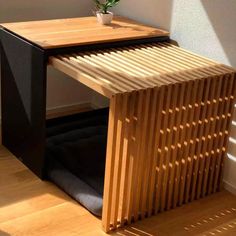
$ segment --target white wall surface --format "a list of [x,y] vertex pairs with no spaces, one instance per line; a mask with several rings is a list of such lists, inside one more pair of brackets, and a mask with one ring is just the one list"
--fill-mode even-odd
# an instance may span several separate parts
[[[214,59],[218,61],[232,66],[236,68],[236,0],[149,0],[141,1],[133,0],[121,1],[121,2],[115,11],[118,14],[129,17],[148,24],[161,27],[170,31],[172,39],[176,40],[180,46],[204,56]],[[227,188],[236,193],[236,114],[235,114],[229,148],[229,157],[226,162],[225,173],[224,178]]]
[[[0,0],[0,22],[10,22],[23,21],[38,20],[60,18],[87,16],[92,14],[92,1],[88,0],[38,0]],[[91,101],[92,92],[88,88],[69,78],[63,74],[54,70],[51,68],[49,68],[48,73],[48,78],[47,83],[48,87],[47,92],[47,107],[52,108],[81,103]]]

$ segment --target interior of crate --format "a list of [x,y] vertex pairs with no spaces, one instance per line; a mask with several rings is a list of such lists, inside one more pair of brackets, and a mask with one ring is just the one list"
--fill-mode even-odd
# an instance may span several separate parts
[[94,214],[101,217],[102,211],[102,206],[106,152],[107,137],[108,121],[108,108],[104,108],[102,109],[94,110],[73,115],[47,120],[47,125],[46,154],[47,166],[46,164],[47,177],[64,191]]

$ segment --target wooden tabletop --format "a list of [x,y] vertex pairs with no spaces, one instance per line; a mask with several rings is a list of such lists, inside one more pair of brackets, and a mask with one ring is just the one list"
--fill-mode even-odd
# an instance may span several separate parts
[[132,20],[122,17],[115,16],[112,24],[105,26],[97,23],[96,17],[91,17],[75,18],[51,20],[36,21],[13,23],[9,23],[1,24],[2,27],[27,40],[45,49],[57,48],[90,44],[112,42],[126,40],[147,38],[163,36],[168,36],[169,32],[141,24]]

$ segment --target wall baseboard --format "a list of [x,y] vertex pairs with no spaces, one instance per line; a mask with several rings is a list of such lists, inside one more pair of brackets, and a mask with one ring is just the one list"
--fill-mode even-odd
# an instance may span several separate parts
[[[63,116],[76,114],[76,113],[89,111],[97,108],[98,107],[89,102],[86,102],[82,103],[69,105],[61,106],[50,108],[47,109],[46,115],[46,119],[50,119],[59,117]],[[2,144],[1,119],[0,117],[0,145]]]
[[95,108],[94,105],[89,102],[85,102],[85,103],[74,104],[70,105],[60,106],[52,108],[48,108],[47,111],[46,118],[49,119],[55,118],[68,115],[72,115],[80,112],[84,112],[87,111],[92,110]]
[[228,182],[224,180],[223,182],[224,186],[225,189],[235,195],[236,195],[236,186],[235,186]]

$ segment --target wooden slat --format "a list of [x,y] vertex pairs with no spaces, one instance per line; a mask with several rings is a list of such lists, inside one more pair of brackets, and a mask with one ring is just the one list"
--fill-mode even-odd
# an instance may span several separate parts
[[154,146],[152,149],[152,154],[153,154],[151,162],[150,179],[149,191],[148,204],[148,217],[149,215],[150,217],[153,212],[155,203],[154,198],[156,185],[155,186],[156,180],[156,175],[158,174],[159,170],[157,170],[159,145],[161,136],[160,132],[157,132],[161,129],[162,121],[161,117],[162,115],[162,110],[164,109],[164,105],[165,93],[166,88],[164,86],[158,90],[157,88],[155,91],[157,94],[157,101],[158,101],[155,114],[155,126],[154,130],[155,130],[153,143],[154,141]]
[[122,165],[121,184],[120,197],[119,214],[118,218],[120,219],[120,226],[123,226],[126,220],[127,222],[129,213],[128,215],[127,210],[130,204],[131,186],[132,170],[133,162],[131,159],[131,153],[132,153],[131,149],[132,145],[131,146],[133,131],[133,127],[134,108],[136,95],[135,97],[134,94],[126,94],[127,98],[125,102],[124,106],[127,105],[127,111],[125,121],[125,126],[124,141],[123,146],[122,161]]
[[163,176],[165,171],[164,162],[165,153],[168,151],[166,147],[166,145],[167,139],[166,141],[167,132],[164,132],[167,130],[168,126],[168,121],[167,112],[170,108],[171,104],[171,98],[174,85],[167,87],[165,93],[165,103],[161,116],[158,118],[161,119],[161,127],[160,133],[161,131],[161,136],[159,140],[158,149],[158,157],[157,155],[158,162],[157,169],[158,167],[158,172],[156,178],[156,184],[155,203],[155,213],[159,212],[160,211],[161,203],[161,195]]
[[[224,115],[229,113],[230,105],[231,100],[225,100],[223,97],[223,104],[222,102],[223,107],[223,114],[225,117],[220,124],[220,131],[219,133],[220,135],[217,141],[217,148],[218,148],[216,164],[215,168],[214,179],[213,188],[213,192],[215,192],[218,190],[219,190],[221,180],[219,178],[221,170],[222,167],[223,169],[222,162],[223,158],[226,152],[226,147],[224,146],[225,142],[224,137],[225,139],[225,134],[224,134],[227,129],[227,123],[229,123],[229,119],[225,118],[227,117]],[[226,94],[224,95],[226,95],[234,93],[233,89],[235,89],[234,86],[234,82],[233,75],[230,75],[230,77],[228,81],[226,89],[225,88]],[[228,137],[227,134],[226,137]]]
[[66,74],[85,85],[92,89],[109,98],[111,98],[113,94],[118,92],[119,91],[114,89],[108,85],[103,84],[99,81],[98,81],[94,78],[84,72],[71,64],[69,65],[67,62],[57,58],[52,58],[54,59],[50,61],[50,65]]
[[[219,104],[219,100],[221,93],[223,78],[224,77],[218,77],[216,81],[216,87],[215,94],[213,100],[211,100],[211,106],[213,107],[213,111],[212,112],[211,117],[208,121],[210,124],[210,128],[209,135],[210,137],[207,144],[207,151],[209,154],[210,155],[208,159],[206,159],[205,169],[203,175],[204,173],[203,180],[202,192],[201,196],[203,197],[208,193],[207,191],[208,178],[210,177],[209,174],[209,170],[210,172],[213,168],[213,167],[209,165],[213,164],[212,161],[212,160],[217,150],[215,150],[213,145],[214,139],[214,135],[216,132],[216,117],[219,116],[220,109]],[[209,188],[208,188],[209,191],[211,189]]]
[[193,126],[193,130],[192,130],[190,146],[189,159],[187,174],[186,178],[185,197],[185,201],[183,202],[187,203],[190,199],[189,199],[191,190],[190,192],[191,182],[192,178],[195,173],[193,170],[194,164],[196,161],[197,156],[195,154],[195,148],[198,131],[199,128],[201,124],[200,125],[199,121],[201,114],[201,101],[203,100],[204,92],[204,88],[205,80],[200,80],[199,85],[198,89],[197,87],[198,95],[193,105],[194,106],[194,110],[192,111],[194,114],[194,118],[192,126]]
[[228,66],[221,64],[217,63],[217,62],[205,57],[199,55],[189,51],[182,48],[181,47],[181,51],[179,47],[178,47],[172,44],[168,43],[160,43],[160,45],[162,45],[166,47],[170,47],[173,49],[171,50],[178,51],[182,56],[184,55],[189,56],[193,61],[193,59],[198,61],[198,63],[203,63],[205,65],[211,66],[215,66],[214,68],[217,70],[219,70],[224,73],[231,72],[232,68]]
[[225,98],[227,97],[228,93],[228,92],[227,88],[230,82],[230,78],[228,74],[224,77],[221,94],[219,101],[219,108],[218,115],[216,120],[217,122],[215,131],[215,135],[213,143],[213,150],[215,150],[215,153],[212,160],[212,168],[210,172],[210,177],[209,181],[208,192],[211,193],[213,189],[214,177],[218,167],[218,164],[217,164],[219,160],[220,146],[219,148],[220,139],[222,139],[222,136],[219,135],[222,133],[221,126],[222,128],[222,123],[224,123],[223,119],[225,119],[225,113],[224,109],[225,109],[226,102]]
[[222,84],[221,88],[220,95],[219,99],[216,99],[216,103],[218,103],[218,110],[217,115],[215,119],[215,129],[212,144],[212,149],[214,150],[214,154],[212,155],[211,162],[210,172],[209,176],[208,189],[208,194],[212,193],[213,185],[213,179],[216,168],[216,163],[219,150],[218,147],[218,141],[219,137],[216,137],[219,135],[221,126],[222,118],[222,117],[224,114],[224,106],[225,98],[227,94],[226,92],[227,90],[227,85],[229,80],[229,76],[227,75],[222,78]]
[[200,167],[200,163],[201,163],[203,158],[204,158],[203,154],[201,152],[201,145],[203,140],[201,139],[204,138],[204,120],[206,116],[207,112],[207,107],[206,105],[209,97],[211,81],[213,79],[209,78],[206,81],[205,79],[204,92],[203,99],[202,99],[200,104],[199,104],[201,107],[201,112],[199,121],[201,122],[199,127],[197,131],[198,131],[197,138],[197,142],[195,146],[195,158],[194,163],[193,174],[191,190],[191,200],[194,200],[196,195],[196,190],[198,175]]
[[160,207],[160,211],[164,211],[166,205],[167,197],[167,186],[169,181],[169,177],[171,156],[171,148],[173,137],[173,132],[170,131],[173,130],[175,120],[174,111],[176,107],[178,95],[179,93],[179,85],[177,84],[173,86],[173,90],[171,96],[171,103],[169,108],[169,112],[168,110],[167,113],[166,119],[168,119],[168,125],[166,130],[163,131],[167,133],[166,138],[166,147],[165,145],[166,152],[164,152],[164,164],[165,168],[163,172],[162,182],[161,187],[161,197],[160,199],[161,203]]
[[139,200],[138,202],[139,195],[141,191],[141,183],[140,176],[141,168],[143,168],[139,165],[142,163],[142,156],[140,155],[141,149],[141,143],[144,125],[144,116],[143,116],[145,100],[144,93],[144,91],[140,90],[142,91],[138,92],[137,111],[136,116],[137,122],[135,139],[136,147],[135,158],[134,172],[134,176],[135,180],[134,185],[133,199],[132,200],[133,210],[134,220],[137,221],[139,217]]
[[136,117],[137,113],[137,107],[138,93],[133,91],[132,95],[133,99],[134,99],[131,104],[132,104],[132,110],[130,122],[130,133],[131,139],[128,141],[130,141],[130,145],[129,168],[128,188],[127,195],[127,200],[126,215],[128,224],[130,224],[133,216],[133,199],[135,192],[135,181],[136,175],[135,177],[136,165],[135,155],[136,151],[136,131],[137,121]]
[[147,216],[148,215],[152,214],[149,212],[153,209],[149,210],[149,205],[150,203],[152,207],[152,203],[148,202],[150,201],[150,196],[153,196],[153,192],[149,191],[154,189],[151,186],[153,182],[152,181],[152,177],[155,173],[155,169],[153,174],[153,166],[155,167],[154,161],[155,159],[153,154],[157,148],[155,145],[155,136],[156,132],[149,132],[152,130],[156,130],[156,123],[158,115],[157,116],[158,108],[158,100],[160,97],[158,93],[160,91],[157,89],[153,89],[152,88],[150,97],[152,98],[150,102],[150,107],[148,125],[147,129],[148,131],[148,136],[146,139],[146,155],[145,153],[146,158],[145,159],[146,165],[144,165],[144,175],[142,183],[143,183],[142,191],[141,206],[142,211],[141,209],[142,214],[147,213]]
[[187,129],[189,128],[183,128],[186,126],[188,119],[188,105],[190,104],[190,100],[192,95],[192,82],[186,85],[186,89],[184,101],[182,109],[183,109],[181,120],[181,123],[179,131],[180,133],[181,131],[180,140],[178,144],[177,155],[177,167],[176,171],[175,180],[173,202],[173,207],[176,207],[178,203],[180,190],[182,182],[182,168],[183,170],[185,163],[184,156],[184,149],[186,145],[185,144]]
[[[233,96],[228,96],[228,99],[226,100],[225,111],[225,117],[223,125],[223,131],[222,148],[221,148],[222,152],[220,158],[220,167],[219,171],[218,176],[216,174],[216,179],[218,179],[218,184],[217,188],[214,188],[214,190],[221,190],[223,186],[223,174],[225,159],[227,152],[229,141],[229,130],[231,125],[232,115],[231,117],[226,115],[227,114],[233,114],[234,106],[235,103],[236,89],[235,73],[231,73],[230,78],[231,76],[231,83],[229,83],[229,93],[227,93],[232,95]],[[229,98],[233,97],[232,98],[232,99]],[[221,143],[220,146],[221,147]]]
[[111,216],[112,196],[113,188],[114,170],[114,166],[113,164],[116,158],[115,155],[116,132],[117,128],[118,108],[118,102],[116,97],[112,97],[111,102],[110,100],[109,119],[109,126],[108,135],[107,148],[106,161],[106,165],[105,176],[106,176],[104,184],[103,205],[102,223],[104,231],[106,232],[110,231]]
[[202,184],[204,172],[206,161],[208,159],[210,159],[210,154],[207,150],[208,136],[210,132],[210,119],[213,113],[213,107],[211,104],[214,98],[216,89],[216,79],[218,78],[213,78],[212,80],[210,89],[208,97],[206,101],[206,114],[203,120],[202,120],[204,123],[203,128],[204,130],[202,135],[201,144],[201,150],[200,152],[202,156],[201,160],[200,158],[199,168],[197,180],[198,183],[197,188],[196,199],[199,199],[202,193]]
[[141,219],[145,217],[147,210],[146,204],[147,200],[147,182],[145,174],[145,171],[148,166],[147,165],[147,155],[146,150],[147,152],[148,138],[148,133],[151,131],[147,128],[150,122],[151,105],[150,107],[151,101],[150,103],[151,97],[151,89],[147,89],[144,95],[143,112],[142,116],[145,118],[143,118],[142,137],[141,135],[140,154],[139,152],[140,158],[139,168],[138,181],[137,198],[137,204],[139,204],[139,210]]
[[184,200],[184,194],[186,186],[186,177],[189,166],[190,158],[191,137],[193,127],[191,124],[193,123],[194,119],[194,104],[197,99],[197,96],[199,96],[198,91],[199,93],[198,88],[199,80],[195,80],[192,85],[191,89],[191,93],[190,102],[186,109],[188,109],[185,111],[189,114],[188,115],[186,126],[186,134],[185,138],[183,154],[182,160],[183,165],[181,177],[180,191],[179,194],[179,205],[183,205],[182,204]]
[[171,163],[170,161],[171,167],[171,172],[169,178],[169,186],[167,198],[167,209],[169,209],[172,207],[173,193],[175,182],[176,181],[175,176],[175,172],[177,164],[176,164],[178,152],[178,143],[180,142],[181,136],[181,132],[179,131],[181,123],[182,112],[182,107],[183,107],[186,90],[186,83],[180,85],[180,90],[178,94],[178,98],[177,105],[175,109],[176,114],[175,123],[173,129],[174,134],[173,141],[173,145],[171,148]]
[[67,55],[61,55],[57,57],[51,57],[49,61],[51,65],[81,82],[92,89],[109,98],[114,94],[128,92],[137,91],[141,89],[146,89],[158,86],[159,87],[165,85],[204,78],[210,76],[219,76],[225,73],[232,72],[233,69],[196,55],[170,44],[162,43],[156,43],[152,44],[144,44],[118,48],[113,48],[95,51],[89,51]]
[[117,226],[118,220],[119,198],[120,189],[121,175],[124,170],[121,169],[122,165],[123,144],[124,134],[125,120],[127,105],[127,96],[128,95],[124,94],[123,95],[119,95],[117,96],[118,104],[118,116],[117,123],[116,138],[116,142],[114,146],[115,148],[115,154],[114,154],[116,158],[113,164],[114,166],[113,188],[112,196],[112,200],[111,213],[112,211],[111,217],[111,221],[114,228],[118,227]]

